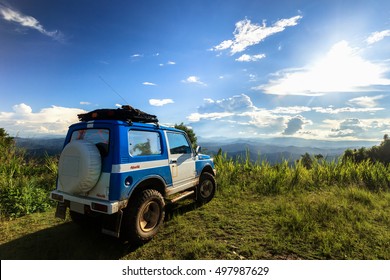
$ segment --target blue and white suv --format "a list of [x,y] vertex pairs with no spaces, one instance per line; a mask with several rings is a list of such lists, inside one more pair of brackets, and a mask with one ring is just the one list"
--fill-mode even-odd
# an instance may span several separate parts
[[140,242],[148,241],[157,233],[164,220],[166,202],[173,202],[192,196],[198,203],[205,203],[213,199],[216,189],[214,161],[208,156],[199,154],[199,146],[195,152],[185,131],[159,125],[156,117],[127,106],[120,109],[103,109],[80,115],[80,122],[70,126],[59,161],[57,188],[51,194],[51,198],[58,202],[56,216],[65,218],[67,208],[70,208],[70,216],[74,221],[82,223],[91,217],[98,217],[102,224],[102,232],[118,237],[122,236],[129,240]]

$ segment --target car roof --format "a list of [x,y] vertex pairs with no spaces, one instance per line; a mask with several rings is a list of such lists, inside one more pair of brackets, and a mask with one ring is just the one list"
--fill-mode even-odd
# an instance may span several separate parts
[[157,129],[170,131],[177,132],[182,132],[184,131],[171,127],[157,124],[143,123],[133,122],[129,122],[118,120],[92,120],[94,121],[82,122],[76,123],[70,126],[70,129],[75,130],[79,129],[94,128],[95,125],[102,126],[122,126],[138,128],[143,129],[141,128],[152,129]]

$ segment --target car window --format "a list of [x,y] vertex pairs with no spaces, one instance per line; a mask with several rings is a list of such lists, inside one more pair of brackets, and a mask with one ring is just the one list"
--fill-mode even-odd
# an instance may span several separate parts
[[178,133],[174,133],[168,132],[167,135],[169,143],[170,151],[171,154],[191,154],[192,150],[190,144],[189,144],[187,139],[184,134]]
[[100,154],[104,157],[108,155],[109,151],[109,130],[107,129],[94,129],[90,128],[92,129],[88,129],[78,130],[73,132],[70,141],[80,140],[84,140],[89,142],[95,144],[99,150]]
[[84,129],[82,130],[77,130],[73,132],[71,137],[71,141],[78,140],[85,140],[94,144],[102,143],[105,144],[109,144],[109,130],[107,129]]
[[162,153],[161,146],[160,134],[157,132],[144,131],[130,130],[128,135],[129,139],[129,151],[131,156],[137,156],[158,155]]

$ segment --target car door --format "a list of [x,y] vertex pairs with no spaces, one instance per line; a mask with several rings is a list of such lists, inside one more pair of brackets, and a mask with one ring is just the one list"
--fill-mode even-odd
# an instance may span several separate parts
[[168,149],[169,157],[169,164],[171,169],[173,188],[177,191],[183,190],[190,187],[195,185],[196,182],[195,161],[194,153],[192,148],[190,142],[184,133],[167,131],[167,136],[169,151]]

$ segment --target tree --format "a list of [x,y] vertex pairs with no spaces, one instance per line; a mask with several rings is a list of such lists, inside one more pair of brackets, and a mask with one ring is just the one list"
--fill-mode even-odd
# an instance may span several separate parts
[[344,153],[342,157],[342,162],[345,163],[349,160],[355,161],[355,154],[353,150],[349,148],[348,149],[344,151]]
[[0,146],[3,147],[8,147],[14,144],[14,138],[10,136],[9,135],[5,130],[4,128],[0,128]]
[[300,161],[303,166],[307,169],[311,169],[313,164],[313,161],[311,157],[308,153],[303,154],[305,155],[301,155],[301,157]]
[[174,128],[182,130],[186,132],[188,136],[190,141],[191,141],[192,145],[192,146],[195,150],[197,146],[197,138],[193,129],[188,127],[183,123],[183,122],[179,124],[175,124]]
[[351,149],[347,149],[344,154],[342,159],[344,163],[347,159],[351,159],[355,162],[360,162],[366,160],[370,160],[374,162],[390,163],[390,139],[388,134],[385,134],[382,141],[379,146],[374,146],[370,148],[361,147],[360,149],[355,149],[352,151]]

